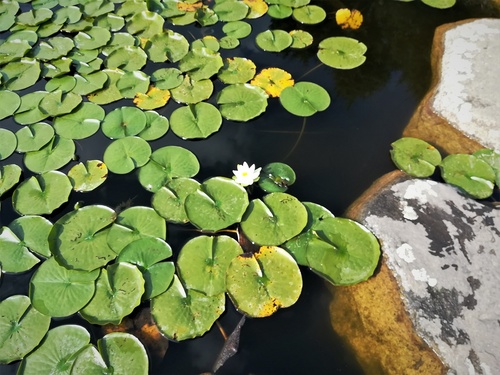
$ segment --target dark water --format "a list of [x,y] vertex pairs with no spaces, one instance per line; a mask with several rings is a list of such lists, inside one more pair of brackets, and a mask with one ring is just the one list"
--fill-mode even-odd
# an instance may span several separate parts
[[[345,2],[345,6],[359,9],[366,18],[360,31],[342,32],[335,24],[333,14],[319,26],[305,27],[315,38],[315,44],[307,50],[289,51],[278,54],[261,53],[254,43],[255,34],[268,28],[297,29],[292,20],[270,22],[268,18],[252,22],[253,34],[244,40],[238,49],[220,52],[227,56],[243,56],[255,61],[258,70],[275,66],[286,70],[298,81],[309,81],[321,84],[331,94],[332,104],[327,110],[304,120],[287,113],[276,99],[269,101],[269,106],[264,115],[248,123],[235,123],[225,120],[221,131],[206,140],[185,142],[169,132],[165,138],[151,143],[153,150],[166,145],[179,145],[193,151],[200,160],[201,170],[196,179],[202,180],[215,175],[230,176],[236,164],[245,161],[261,166],[274,161],[285,162],[294,168],[298,180],[288,191],[301,200],[319,203],[339,216],[377,178],[395,168],[389,158],[390,143],[402,136],[402,131],[430,84],[429,54],[434,28],[441,24],[467,18],[499,15],[477,2],[460,2],[451,10],[432,9],[418,2],[402,3],[391,0]],[[269,375],[292,374],[334,374],[355,375],[363,373],[350,350],[335,334],[330,324],[329,311],[330,291],[321,279],[303,268],[304,290],[297,304],[266,319],[248,319],[242,329],[239,352],[219,370],[217,374],[248,374]],[[197,374],[210,371],[223,344],[222,336],[216,327],[203,337],[179,343],[171,343],[164,359],[154,361],[153,374]],[[114,207],[125,201],[138,205],[149,205],[151,195],[140,186],[135,174],[123,176],[112,175],[99,191],[83,194],[73,193],[70,202],[49,218],[54,221],[81,200],[87,205],[99,203]],[[353,36],[368,45],[367,63],[351,71],[335,70],[321,65],[315,55],[317,43],[326,37],[335,35]],[[0,301],[13,294],[26,293],[30,273],[20,275],[1,275]],[[90,140],[77,141],[77,153],[81,160],[101,158],[105,145],[110,141],[97,134]],[[15,216],[10,205],[10,196],[4,196],[1,203],[0,225],[7,225]],[[229,333],[240,318],[228,301],[227,310],[220,322]],[[172,227],[167,239],[176,252],[187,239],[182,231]],[[212,32],[220,36],[220,27],[213,29],[189,28],[195,39]],[[342,5],[332,2],[317,2],[331,13]],[[0,374],[15,374],[15,365],[0,366]],[[158,113],[168,116],[177,105],[170,103]],[[19,126],[5,119],[0,125],[15,131]],[[22,157],[15,155],[0,164],[20,163]],[[78,317],[54,322],[58,324],[81,322]],[[96,339],[101,335],[99,329],[87,325]],[[187,29],[166,26],[181,32]]]

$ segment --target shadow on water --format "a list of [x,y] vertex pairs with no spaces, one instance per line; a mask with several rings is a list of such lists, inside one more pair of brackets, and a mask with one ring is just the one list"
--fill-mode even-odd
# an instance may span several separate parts
[[[304,120],[287,113],[276,100],[271,100],[264,116],[245,124],[226,121],[220,132],[203,141],[186,142],[169,133],[164,139],[150,143],[153,149],[168,145],[179,145],[195,152],[201,164],[200,180],[217,175],[230,176],[236,164],[246,161],[260,166],[275,161],[281,161],[293,166],[298,180],[289,191],[301,200],[319,203],[339,216],[378,177],[394,169],[389,157],[390,143],[400,137],[407,122],[428,88],[431,77],[429,58],[434,29],[441,24],[467,18],[490,16],[499,17],[498,13],[479,2],[459,1],[454,8],[444,11],[430,8],[417,1],[413,3],[380,0],[376,1],[349,1],[345,6],[360,9],[366,20],[359,31],[343,32],[335,25],[334,12],[341,2],[320,1],[329,13],[328,19],[318,27],[304,27],[318,41],[330,36],[345,35],[357,38],[368,46],[367,63],[351,71],[334,70],[320,64],[316,56],[317,44],[305,50],[289,50],[281,54],[268,54],[260,52],[253,41],[257,33],[269,27],[289,30],[298,27],[291,21],[258,21],[251,36],[244,40],[239,49],[222,52],[229,56],[244,56],[253,60],[259,69],[275,66],[285,69],[298,81],[309,81],[321,84],[331,95],[332,105],[325,111]],[[337,374],[352,375],[363,374],[354,356],[332,329],[329,314],[330,291],[321,279],[303,268],[304,285],[303,292],[297,304],[266,319],[248,319],[242,329],[239,351],[216,374]],[[179,343],[170,343],[165,359],[154,360],[153,374],[198,374],[210,371],[223,344],[223,338],[216,326],[203,337]],[[113,207],[128,205],[149,205],[151,195],[140,186],[135,175],[111,176],[101,190],[84,194],[73,193],[71,201],[50,218],[54,221],[81,200],[85,205],[101,203]],[[2,275],[0,299],[19,293],[26,294],[30,273],[19,275]],[[96,159],[95,149],[102,150],[109,141],[100,134],[89,140],[77,141],[77,153],[81,160]],[[219,321],[228,332],[237,324],[240,316],[228,301],[228,310]],[[0,224],[6,225],[15,217],[9,195],[1,201]],[[186,240],[186,232],[179,228],[173,228],[166,239],[177,252]],[[15,374],[17,365],[0,366],[1,375]],[[56,325],[67,323],[86,324],[76,317],[52,323]],[[168,116],[176,106],[170,103],[158,113]],[[98,328],[87,326],[95,339],[103,335]],[[20,162],[19,154],[0,163]],[[19,125],[4,122],[1,126],[17,130]],[[200,28],[193,28],[193,34],[200,32]]]

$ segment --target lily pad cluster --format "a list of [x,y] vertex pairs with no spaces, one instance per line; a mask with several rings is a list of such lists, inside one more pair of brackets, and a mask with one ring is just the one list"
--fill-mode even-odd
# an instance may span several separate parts
[[399,169],[412,176],[421,178],[430,176],[434,174],[436,167],[440,168],[441,175],[444,181],[457,187],[472,197],[478,199],[485,199],[491,196],[496,186],[496,190],[500,187],[500,154],[490,149],[482,149],[470,154],[450,154],[443,159],[440,153],[434,146],[420,139],[408,137],[392,142],[391,158]]

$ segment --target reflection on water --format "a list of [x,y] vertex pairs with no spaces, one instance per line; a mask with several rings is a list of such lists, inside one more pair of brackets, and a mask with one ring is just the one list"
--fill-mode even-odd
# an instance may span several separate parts
[[[325,37],[345,34],[334,23],[333,11],[340,6],[328,1],[320,2],[331,14],[320,27],[303,27],[314,35],[316,44],[305,51],[288,50],[280,54],[267,54],[259,51],[253,41],[256,34],[268,27],[289,29],[298,27],[291,20],[271,22],[267,19],[253,22],[254,30],[238,49],[221,52],[226,56],[244,56],[256,62],[258,70],[273,66],[280,67],[290,72],[296,81],[303,80],[319,83],[331,94],[332,104],[327,110],[305,120],[287,113],[275,99],[270,101],[265,115],[248,123],[234,123],[226,120],[220,132],[203,141],[184,142],[170,132],[164,139],[151,143],[153,150],[166,145],[178,145],[188,148],[198,156],[201,164],[200,180],[217,175],[230,176],[236,164],[245,161],[261,166],[274,161],[289,163],[297,173],[297,182],[289,191],[301,200],[319,203],[329,208],[334,214],[339,215],[377,178],[394,168],[389,158],[390,143],[401,136],[402,131],[430,83],[429,54],[434,28],[443,23],[472,17],[498,16],[497,12],[485,6],[486,2],[462,2],[450,10],[443,11],[430,8],[419,2],[405,3],[389,0],[351,1],[344,5],[361,10],[366,20],[360,30],[346,34],[361,40],[368,46],[367,63],[352,71],[335,70],[321,65],[315,56],[317,43]],[[304,290],[297,304],[266,319],[248,319],[242,330],[239,353],[228,361],[217,374],[362,374],[361,370],[352,355],[335,334],[330,324],[328,304],[331,294],[319,277],[304,269]],[[171,343],[164,360],[155,361],[154,374],[198,374],[210,370],[223,344],[221,333],[215,327],[202,338],[179,343]],[[99,191],[83,194],[73,193],[71,200],[50,219],[55,220],[80,200],[86,205],[99,203],[115,207],[126,201],[134,205],[149,205],[151,194],[142,189],[134,174],[125,176],[112,175]],[[108,140],[97,134],[93,139],[77,141],[77,153],[81,160],[100,158]],[[6,276],[1,279],[0,300],[15,293],[28,293],[16,288],[16,284],[27,286],[30,274]],[[176,252],[191,234],[182,228],[171,227],[167,240]],[[222,326],[229,332],[237,323],[240,317],[228,302],[228,311],[221,319]],[[6,225],[15,217],[8,197],[1,201],[0,225]],[[18,365],[0,366],[0,374],[14,374]],[[170,102],[160,113],[168,117],[177,106]],[[191,28],[196,39],[208,31],[200,28]],[[12,122],[3,121],[1,126],[16,130],[20,127]],[[20,163],[20,156],[14,156],[0,163]],[[102,333],[95,328],[92,333],[96,339]],[[215,34],[220,33],[220,28],[214,28]],[[119,105],[107,106],[107,111]],[[66,319],[53,324],[65,324]]]

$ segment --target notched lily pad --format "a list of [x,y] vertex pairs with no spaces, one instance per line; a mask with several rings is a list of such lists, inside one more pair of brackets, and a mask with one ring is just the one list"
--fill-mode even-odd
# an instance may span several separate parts
[[90,160],[85,163],[79,163],[72,167],[68,172],[68,176],[73,186],[73,189],[78,192],[88,192],[93,190],[105,182],[108,174],[108,170],[105,164],[99,160]]
[[321,62],[331,67],[339,69],[353,69],[363,64],[366,60],[365,53],[367,49],[366,45],[353,38],[345,37],[331,37],[321,41],[318,47],[319,49],[317,55]]
[[430,176],[434,173],[435,169],[441,162],[441,156],[438,150],[428,143],[417,138],[405,137],[396,141],[391,144],[392,148],[390,152],[393,161],[399,169],[412,176],[421,178]]

